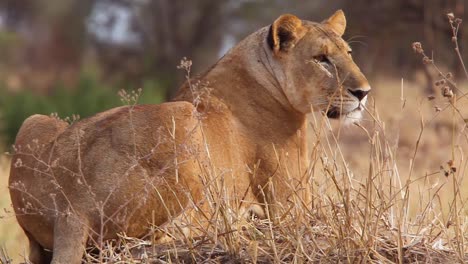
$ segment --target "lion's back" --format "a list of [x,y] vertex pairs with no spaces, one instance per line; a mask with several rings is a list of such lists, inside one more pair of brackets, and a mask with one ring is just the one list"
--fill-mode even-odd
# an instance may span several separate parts
[[68,123],[65,122],[57,118],[39,114],[35,114],[27,118],[23,123],[16,137],[15,144],[17,146],[31,146],[38,144],[42,145],[47,144],[51,142],[68,127]]
[[117,107],[79,121],[71,125],[57,137],[54,149],[55,154],[61,161],[61,165],[77,169],[79,159],[88,168],[92,170],[97,167],[108,166],[112,161],[105,157],[119,156],[119,159],[124,157],[128,159],[141,157],[155,151],[155,147],[164,153],[163,149],[168,149],[171,138],[170,132],[176,126],[176,133],[181,137],[185,136],[178,132],[191,129],[196,125],[195,110],[192,104],[187,102],[172,102],[155,105],[138,105]]

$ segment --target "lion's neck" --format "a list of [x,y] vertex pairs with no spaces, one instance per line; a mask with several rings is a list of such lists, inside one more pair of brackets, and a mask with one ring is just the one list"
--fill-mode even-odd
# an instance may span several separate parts
[[[293,109],[280,85],[284,85],[285,79],[280,70],[274,68],[271,56],[263,40],[266,37],[262,33],[250,36],[224,57],[211,69],[197,80],[191,83],[199,82],[201,86],[207,85],[211,91],[209,96],[205,97],[203,105],[213,104],[218,106],[222,104],[221,108],[225,107],[234,116],[250,129],[283,131],[287,134],[291,134],[304,127],[305,115]],[[187,82],[181,89],[175,100],[193,100],[192,90]],[[208,109],[215,109],[220,107],[208,107]]]

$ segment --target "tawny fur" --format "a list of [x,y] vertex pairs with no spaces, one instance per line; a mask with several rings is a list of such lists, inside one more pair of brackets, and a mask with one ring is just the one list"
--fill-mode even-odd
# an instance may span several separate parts
[[[269,28],[263,28],[249,36],[230,51],[213,67],[198,79],[199,84],[196,88],[185,83],[173,102],[156,105],[140,105],[115,108],[70,125],[51,117],[35,115],[26,120],[18,133],[16,141],[17,153],[13,156],[10,178],[10,192],[19,223],[30,239],[30,260],[34,263],[48,263],[51,255],[43,249],[53,250],[53,263],[80,263],[86,241],[96,242],[117,237],[118,232],[128,236],[141,237],[148,233],[151,224],[162,226],[194,203],[204,209],[203,176],[210,170],[223,180],[229,199],[242,201],[245,207],[252,205],[259,216],[268,204],[268,215],[274,218],[278,209],[289,207],[294,190],[304,179],[307,167],[306,128],[306,116],[311,110],[326,111],[334,107],[344,117],[359,108],[360,103],[348,90],[369,90],[368,82],[348,53],[350,47],[340,38],[346,24],[343,13],[339,11],[328,20],[321,23],[302,21],[291,15],[282,16]],[[331,65],[314,60],[325,52]],[[211,93],[203,90],[206,85]],[[193,101],[200,94],[201,100]]]

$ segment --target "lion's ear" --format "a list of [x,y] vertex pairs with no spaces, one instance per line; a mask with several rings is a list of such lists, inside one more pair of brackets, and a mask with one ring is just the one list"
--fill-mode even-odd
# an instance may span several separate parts
[[277,18],[274,22],[270,27],[267,40],[270,47],[271,47],[275,54],[277,54],[280,52],[286,52],[292,49],[300,38],[304,35],[304,29],[301,20],[295,16],[290,14],[281,15],[278,19]]
[[346,19],[343,11],[342,10],[338,10],[329,18],[322,23],[324,23],[330,26],[333,31],[341,37],[344,33],[346,28]]

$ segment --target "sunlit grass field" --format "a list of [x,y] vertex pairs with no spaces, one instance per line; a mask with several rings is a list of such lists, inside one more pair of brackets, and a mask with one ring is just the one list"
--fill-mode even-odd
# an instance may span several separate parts
[[[372,99],[368,104],[368,108],[375,110],[374,118],[381,119],[384,130],[383,139],[395,150],[391,158],[395,160],[399,174],[403,181],[407,181],[409,176],[419,184],[412,185],[413,200],[414,206],[418,206],[416,198],[425,194],[429,186],[441,185],[439,196],[446,206],[441,209],[443,213],[448,213],[449,208],[448,203],[454,198],[452,176],[445,173],[450,169],[452,161],[457,171],[458,183],[463,202],[468,200],[468,179],[466,179],[468,172],[468,97],[462,95],[468,93],[468,83],[463,83],[459,85],[462,91],[461,98],[456,101],[456,109],[452,108],[448,100],[439,93],[429,95],[422,92],[424,90],[424,86],[402,80],[377,80],[373,86]],[[339,124],[335,124],[333,132],[340,138],[339,143],[343,151],[345,159],[356,174],[366,174],[369,166],[369,155],[368,136],[359,127],[353,126],[340,129]],[[368,115],[360,124],[371,132],[374,119]],[[465,215],[468,215],[468,209],[465,209]]]
[[17,223],[13,213],[12,214],[11,202],[8,190],[8,181],[10,161],[4,154],[0,158],[0,206],[2,211],[0,221],[0,245],[4,247],[15,263],[19,263],[20,261],[24,260],[22,256],[27,255],[28,243],[26,238],[23,232]]
[[[265,262],[271,261],[286,262],[299,259],[306,260],[317,260],[322,258],[331,263],[336,260],[349,261],[372,259],[379,263],[401,262],[408,250],[427,247],[442,254],[447,254],[455,261],[467,260],[468,248],[468,208],[466,204],[468,197],[468,132],[467,124],[468,112],[468,97],[463,97],[451,103],[437,93],[434,99],[423,93],[420,85],[399,80],[377,80],[372,83],[373,89],[367,108],[367,113],[360,125],[351,124],[345,126],[337,121],[329,122],[316,114],[310,117],[309,143],[311,152],[312,193],[316,199],[313,209],[290,213],[300,214],[306,220],[300,221],[293,227],[286,221],[283,229],[281,225],[271,233],[283,236],[272,243],[256,238],[245,238],[240,230],[237,242],[216,241],[227,251],[238,250],[246,243],[249,253],[246,258],[252,262],[261,261],[263,253]],[[15,263],[22,261],[27,248],[27,243],[12,214],[7,186],[9,160],[5,155],[0,160],[0,205],[2,209],[0,224],[0,242]],[[303,236],[310,236],[308,244],[302,238],[294,241],[292,233],[302,228],[307,223]],[[355,208],[360,211],[342,218],[341,206]],[[287,240],[295,251],[292,257],[286,256],[286,250],[281,250]],[[355,230],[342,230],[340,225],[357,226]],[[366,230],[372,225],[373,221],[379,222],[368,234]],[[314,250],[310,258],[298,256]],[[350,193],[346,199],[338,194],[342,191]],[[463,92],[468,92],[468,85],[459,85]],[[368,253],[355,253],[362,249]],[[386,237],[391,242],[380,241]],[[337,254],[343,254],[344,258],[340,258]],[[128,262],[138,262],[134,258]],[[237,243],[242,246],[231,246]]]

